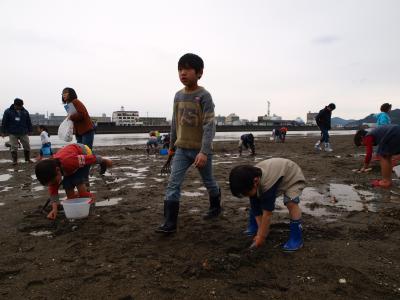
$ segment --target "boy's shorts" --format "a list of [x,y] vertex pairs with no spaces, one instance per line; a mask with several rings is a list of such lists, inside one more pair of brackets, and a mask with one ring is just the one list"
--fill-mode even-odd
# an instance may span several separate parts
[[64,190],[65,189],[72,189],[76,187],[76,186],[86,182],[89,172],[90,166],[86,166],[84,167],[79,169],[73,174],[69,176],[65,176],[62,181]]

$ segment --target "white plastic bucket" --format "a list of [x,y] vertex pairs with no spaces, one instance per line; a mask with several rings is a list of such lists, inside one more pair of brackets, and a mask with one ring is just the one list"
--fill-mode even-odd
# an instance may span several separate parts
[[78,198],[76,199],[71,199],[62,201],[62,203],[66,217],[69,219],[76,219],[85,218],[88,216],[90,207],[90,203],[91,199],[89,198]]

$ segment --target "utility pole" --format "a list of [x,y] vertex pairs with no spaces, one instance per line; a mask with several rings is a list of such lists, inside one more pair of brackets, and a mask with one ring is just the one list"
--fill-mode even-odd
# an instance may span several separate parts
[[267,114],[269,118],[270,115],[270,101],[267,101],[268,107],[268,109]]

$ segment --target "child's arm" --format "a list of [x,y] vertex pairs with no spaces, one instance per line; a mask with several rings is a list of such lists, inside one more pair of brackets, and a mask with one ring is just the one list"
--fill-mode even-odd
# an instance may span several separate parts
[[200,152],[207,155],[212,153],[212,142],[214,138],[216,129],[215,120],[214,108],[215,106],[212,99],[211,95],[208,93],[203,96],[202,103],[203,124],[203,128],[202,145]]
[[366,147],[366,156],[364,162],[364,169],[368,168],[368,166],[371,160],[373,151],[373,137],[371,136],[366,136],[364,139],[364,143]]
[[258,225],[258,229],[257,234],[254,239],[256,247],[260,247],[264,244],[267,237],[269,233],[270,226],[272,213],[271,211],[263,210],[263,214],[260,216],[256,216],[256,220]]
[[72,105],[73,104],[76,110],[76,112],[70,115],[69,118],[71,121],[76,122],[82,121],[84,118],[84,114],[85,116],[86,111],[83,105],[79,100],[79,103],[76,99],[76,101],[73,101]]
[[170,142],[169,149],[172,150],[174,149],[174,146],[177,138],[176,131],[176,110],[175,108],[176,106],[174,102],[173,113],[171,125],[170,140]]
[[59,188],[58,184],[52,184],[48,186],[48,189],[50,197],[52,209],[47,216],[47,218],[51,220],[55,220],[58,212],[58,203],[59,201],[58,186]]

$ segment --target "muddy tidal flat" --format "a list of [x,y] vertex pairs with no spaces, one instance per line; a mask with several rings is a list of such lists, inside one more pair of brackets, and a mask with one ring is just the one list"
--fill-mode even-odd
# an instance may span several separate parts
[[[208,206],[208,196],[195,167],[189,170],[182,187],[181,206],[177,233],[169,236],[156,234],[154,230],[161,223],[163,215],[163,198],[168,178],[159,173],[166,156],[147,158],[144,150],[139,147],[95,147],[95,153],[114,159],[114,168],[101,177],[94,168],[90,177],[91,189],[96,195],[96,205],[87,219],[69,221],[61,212],[56,221],[49,221],[41,209],[47,198],[47,192],[34,177],[34,165],[22,162],[16,167],[12,166],[8,151],[0,153],[0,299],[298,299],[400,299],[400,181],[396,180],[393,188],[385,190],[371,188],[369,182],[381,175],[378,162],[372,163],[372,171],[367,174],[358,174],[351,171],[362,166],[363,150],[354,147],[351,136],[332,136],[333,153],[317,152],[313,149],[315,138],[305,137],[288,137],[285,145],[260,138],[256,140],[256,158],[250,157],[246,152],[241,158],[237,154],[237,142],[217,142],[214,146],[214,173],[222,191],[224,213],[217,219],[205,222],[202,217]],[[288,215],[281,198],[277,198],[270,234],[264,247],[254,252],[247,251],[252,239],[242,233],[246,227],[248,208],[248,199],[235,199],[229,192],[228,175],[232,167],[243,163],[253,164],[271,157],[283,157],[295,161],[302,169],[308,182],[301,199],[301,207],[303,211],[304,247],[296,253],[283,253],[281,247],[289,235]],[[60,189],[61,197],[66,194]]]

